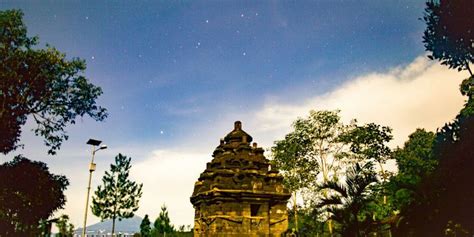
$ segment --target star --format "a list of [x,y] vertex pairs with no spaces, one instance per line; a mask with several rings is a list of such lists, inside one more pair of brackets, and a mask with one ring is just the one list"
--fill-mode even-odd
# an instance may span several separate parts
[[241,14],[242,19],[244,16],[244,14]]
[[246,56],[246,52],[242,52],[244,53],[241,55]]
[[209,23],[209,20],[204,21],[207,23]]
[[90,18],[87,16],[84,18],[87,20]]
[[161,129],[160,134],[164,134],[163,129],[162,131]]

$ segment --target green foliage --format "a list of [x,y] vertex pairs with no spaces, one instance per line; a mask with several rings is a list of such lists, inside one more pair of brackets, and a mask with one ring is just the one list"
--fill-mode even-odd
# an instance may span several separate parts
[[474,33],[471,28],[474,24],[474,10],[471,0],[458,0],[454,1],[446,0],[435,1],[431,0],[426,3],[425,14],[423,18],[427,26],[423,38],[423,42],[427,51],[431,51],[430,59],[435,59],[440,60],[442,64],[460,70],[467,69],[472,76],[472,72],[469,67],[469,63],[474,63]]
[[286,135],[284,140],[276,141],[271,149],[272,153],[272,164],[281,171],[285,178],[284,183],[287,188],[292,191],[297,191],[308,187],[308,185],[315,181],[318,171],[318,164],[313,161],[310,157],[306,156],[305,150],[309,148],[293,133],[291,133]]
[[350,149],[349,148],[350,153],[346,154],[354,158],[352,160],[358,161],[358,162],[371,160],[382,164],[386,162],[389,157],[391,153],[390,148],[386,145],[393,137],[391,134],[391,128],[385,126],[381,126],[373,123],[371,123],[364,125],[356,125],[338,138],[343,142],[349,145]]
[[[315,218],[321,214],[319,213],[320,209],[309,206],[310,207],[298,207],[297,211],[298,219],[298,236],[306,236],[310,237],[315,236],[321,236],[321,233],[324,233],[325,229],[325,223]],[[294,217],[295,213],[293,207],[288,210],[288,231],[293,233],[293,230],[296,230]]]
[[[383,184],[386,182],[389,177],[390,173],[385,170],[383,166],[390,157],[391,153],[391,149],[386,144],[392,139],[391,128],[385,126],[381,126],[373,123],[362,125],[355,125],[340,137],[341,141],[349,145],[349,151],[343,153],[350,158],[349,161],[352,162],[364,163],[369,162],[373,162],[379,166],[379,174],[383,183],[377,186],[378,187],[377,192],[383,196],[383,205],[386,204],[386,191]],[[378,207],[374,209],[380,213],[381,210],[386,210],[386,207]]]
[[154,223],[154,228],[152,232],[154,234],[151,236],[162,236],[159,234],[170,233],[174,233],[175,229],[173,225],[171,224],[167,209],[165,205],[161,206],[161,210],[159,215],[156,219]]
[[435,143],[435,134],[432,132],[428,132],[423,129],[417,129],[415,132],[409,135],[409,140],[405,143],[403,148],[398,148],[393,152],[392,157],[396,160],[398,167],[398,174],[392,178],[387,186],[387,188],[391,194],[391,201],[397,209],[401,209],[413,201],[416,196],[423,196],[423,194],[415,192],[418,186],[423,179],[431,174],[437,166],[438,162],[434,154],[433,147]]
[[[439,163],[435,168],[431,174],[421,180],[420,184],[416,188],[416,192],[424,195],[417,196],[416,200],[404,209],[402,213],[405,217],[399,231],[401,237],[411,232],[417,235],[429,233],[432,236],[442,236],[458,232],[462,236],[470,236],[461,232],[474,233],[474,205],[474,186],[472,180],[474,180],[473,174],[474,166],[474,150],[472,145],[474,144],[474,115],[460,121],[459,139],[453,143],[448,141],[436,144],[435,155]],[[449,229],[456,232],[445,232]],[[450,223],[455,226],[446,227]]]
[[[304,191],[308,197],[303,207],[298,207],[301,211],[296,215],[300,218],[300,223],[291,223],[291,228],[298,226],[299,233],[324,233],[327,226],[322,220],[328,218],[327,211],[331,212],[338,228],[344,231],[351,231],[355,222],[342,216],[351,214],[354,219],[359,215],[370,214],[374,211],[382,212],[382,207],[372,205],[375,201],[363,198],[363,194],[358,194],[349,208],[343,208],[339,205],[322,205],[328,208],[321,208],[320,199],[325,201],[333,200],[337,197],[337,191],[330,188],[318,188],[318,182],[327,185],[336,185],[340,179],[344,179],[344,175],[340,177],[340,173],[346,170],[347,174],[351,174],[355,168],[366,171],[370,168],[370,172],[364,177],[373,179],[370,184],[372,196],[377,197],[384,193],[383,186],[377,183],[377,177],[373,170],[372,164],[378,163],[383,181],[388,178],[388,172],[384,171],[383,166],[390,157],[391,151],[387,144],[392,139],[391,128],[371,123],[364,125],[357,125],[355,119],[350,125],[343,125],[338,111],[310,111],[310,115],[306,118],[300,118],[294,122],[292,132],[286,135],[284,140],[276,141],[272,149],[272,162],[283,174],[287,187],[292,191]],[[345,191],[360,188],[357,183],[347,183]],[[349,210],[356,206],[360,208],[355,214]],[[339,199],[345,203],[352,200]],[[352,177],[360,181],[361,176]],[[292,210],[292,220],[296,210]],[[390,213],[392,212],[384,209],[384,212]]]
[[[272,163],[281,171],[284,178],[284,183],[293,194],[294,211],[297,212],[296,196],[299,191],[309,197],[304,197],[304,207],[311,205],[312,200],[322,195],[326,195],[325,191],[321,192],[316,188],[318,179],[318,174],[321,174],[323,182],[333,179],[337,179],[342,148],[344,144],[339,141],[339,136],[344,133],[347,128],[340,120],[339,111],[317,111],[311,110],[307,118],[298,118],[293,124],[294,131],[286,135],[284,140],[276,141],[272,149]],[[300,225],[295,222],[295,227]]]
[[145,237],[151,237],[151,223],[149,219],[148,215],[145,215],[145,216],[142,221],[140,225],[140,236]]
[[58,229],[58,233],[54,236],[61,237],[72,237],[74,234],[74,225],[71,223],[69,223],[69,216],[64,214],[60,216],[56,222],[56,226]]
[[435,135],[433,132],[429,132],[423,129],[417,129],[416,131],[409,135],[409,138],[402,149],[399,148],[394,151],[393,157],[397,162],[399,174],[414,175],[425,175],[431,172],[436,167],[437,163],[433,153],[433,147],[435,139]]
[[339,156],[342,144],[338,141],[338,136],[343,133],[346,127],[340,122],[339,111],[317,111],[311,110],[308,118],[298,118],[293,124],[294,131],[286,135],[284,140],[276,141],[272,149],[272,162],[282,173],[285,178],[286,185],[292,191],[297,191],[314,186],[317,175],[321,172],[323,176],[324,180],[328,180],[337,168],[337,163],[331,158]]
[[60,209],[64,206],[66,199],[63,192],[69,184],[68,179],[64,176],[51,174],[46,164],[42,162],[32,161],[20,155],[15,157],[11,162],[4,163],[0,167],[0,236],[37,236],[39,231],[38,226],[40,222],[48,219],[54,211]]
[[124,218],[129,218],[133,217],[135,211],[137,211],[139,207],[139,200],[142,194],[142,184],[137,184],[136,182],[129,180],[129,173],[131,166],[131,159],[119,153],[115,158],[115,164],[111,164],[110,172],[106,171],[102,179],[103,184],[98,186],[92,201],[92,213],[102,219],[112,219],[113,223],[112,230],[113,235],[115,228],[115,221],[118,217],[119,221]]
[[69,139],[64,128],[69,124],[74,124],[76,117],[87,115],[100,122],[107,116],[106,110],[96,105],[96,100],[102,93],[102,89],[90,83],[82,74],[86,68],[85,61],[77,58],[68,60],[65,55],[49,45],[44,49],[38,49],[38,37],[28,37],[26,27],[23,22],[23,13],[19,10],[0,11],[0,131],[2,131],[0,138],[0,152],[6,154],[18,148],[21,132],[21,128],[26,122],[28,117],[33,118],[37,126],[33,131],[36,135],[44,137],[44,144],[50,148],[48,154],[55,154],[63,141]]
[[323,207],[331,213],[331,218],[341,224],[341,232],[342,236],[362,236],[364,230],[368,229],[368,223],[370,223],[370,217],[363,216],[363,211],[372,200],[373,202],[373,195],[370,190],[371,185],[372,185],[378,181],[371,162],[366,162],[365,164],[361,165],[357,163],[347,169],[345,179],[345,184],[341,184],[335,181],[329,181],[324,183],[319,187],[322,189],[329,189],[331,192],[328,197],[324,197],[318,205],[319,207]]

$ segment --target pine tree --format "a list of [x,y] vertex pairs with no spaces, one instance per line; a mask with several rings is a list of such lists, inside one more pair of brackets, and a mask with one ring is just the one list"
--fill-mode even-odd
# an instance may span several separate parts
[[102,219],[112,219],[112,235],[114,235],[115,227],[115,221],[118,217],[119,221],[125,218],[130,218],[134,216],[134,212],[138,210],[139,200],[142,194],[142,185],[130,180],[129,179],[129,173],[131,166],[130,162],[131,158],[125,156],[119,153],[115,158],[115,164],[111,164],[110,172],[106,171],[102,179],[104,185],[99,185],[92,200],[92,213]]
[[151,227],[150,225],[151,223],[149,219],[148,215],[145,215],[145,216],[140,225],[140,231],[141,237],[150,237],[151,235]]
[[174,226],[171,223],[168,213],[168,211],[165,205],[164,204],[161,208],[161,211],[159,215],[156,219],[154,223],[154,228],[153,233],[154,231],[154,236],[158,236],[158,234],[172,233],[175,232]]

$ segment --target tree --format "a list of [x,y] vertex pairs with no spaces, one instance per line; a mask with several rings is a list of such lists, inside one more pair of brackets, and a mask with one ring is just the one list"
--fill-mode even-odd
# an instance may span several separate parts
[[64,214],[63,213],[56,221],[56,225],[58,230],[58,234],[55,235],[58,237],[72,237],[74,234],[74,225],[71,223],[69,223],[69,216]]
[[366,216],[361,218],[361,214],[364,209],[373,198],[370,190],[370,186],[377,182],[377,178],[373,168],[372,162],[367,162],[363,165],[356,163],[347,169],[344,185],[339,184],[337,181],[331,180],[324,183],[319,187],[322,189],[328,189],[332,191],[331,194],[323,198],[319,204],[319,207],[325,207],[331,214],[331,218],[341,224],[341,232],[342,236],[362,236],[360,232],[367,227],[367,222],[370,218]]
[[[288,179],[287,184],[289,188],[295,195],[297,190],[314,188],[316,177],[320,172],[322,176],[322,182],[326,182],[337,177],[337,173],[339,168],[339,161],[344,144],[339,141],[339,136],[344,133],[347,128],[340,120],[339,111],[317,111],[311,110],[308,118],[298,118],[293,124],[294,131],[285,136],[285,140],[275,142],[275,146],[272,149],[274,160],[274,164],[280,169],[282,169],[284,177]],[[328,225],[330,232],[333,230],[329,220]],[[326,196],[325,190],[322,195]],[[314,195],[318,196],[321,194],[317,193]],[[295,211],[295,221],[297,216]]]
[[436,59],[442,62],[442,64],[458,70],[468,70],[472,77],[473,73],[468,65],[474,63],[474,33],[471,28],[474,24],[474,10],[471,0],[458,0],[454,1],[446,0],[435,1],[431,0],[426,2],[425,13],[423,19],[426,23],[427,27],[424,33],[423,40],[426,50],[432,52],[428,57],[431,59]]
[[[474,168],[474,150],[471,145],[474,144],[474,115],[460,122],[459,139],[453,143],[449,142],[437,143],[434,155],[439,164],[425,177],[424,177],[416,187],[415,192],[423,195],[417,195],[416,199],[407,205],[403,212],[404,218],[398,231],[401,236],[405,236],[409,233],[416,235],[444,236],[449,232],[459,230],[458,236],[470,236],[474,231],[474,218],[472,214],[474,211],[474,184],[470,181],[474,179],[472,171]],[[460,235],[464,232],[468,232],[466,234]]]
[[115,221],[118,217],[119,221],[124,218],[130,218],[134,216],[134,212],[138,210],[139,206],[139,200],[142,194],[142,184],[137,184],[136,182],[129,180],[129,173],[131,166],[131,159],[119,153],[115,158],[115,164],[111,164],[110,172],[106,171],[102,179],[103,184],[98,186],[93,197],[91,210],[92,209],[93,214],[101,218],[102,220],[107,219],[112,219],[112,235],[114,234],[115,228]]
[[145,215],[145,216],[140,225],[140,235],[143,237],[151,237],[151,223],[149,219],[148,215]]
[[394,209],[387,201],[387,192],[385,185],[390,175],[390,172],[386,171],[384,167],[391,154],[391,150],[386,144],[392,139],[391,130],[389,127],[378,125],[374,123],[369,123],[364,125],[355,125],[341,136],[340,135],[340,140],[349,146],[348,150],[344,152],[344,156],[348,157],[349,166],[352,163],[363,165],[368,162],[378,166],[378,176],[381,178],[382,182],[371,186],[372,192],[372,197],[374,201],[370,202],[363,211],[368,215],[372,215],[373,227],[374,229],[376,227],[380,229],[386,225],[375,226],[375,221],[380,220],[381,223],[392,217]]
[[[388,175],[384,168],[384,165],[391,155],[391,149],[386,145],[393,137],[391,134],[391,128],[384,126],[382,126],[372,123],[364,125],[356,125],[341,136],[340,140],[350,146],[349,152],[345,152],[346,155],[352,158],[351,160],[357,162],[366,162],[370,161],[378,164],[380,171],[380,175],[384,183],[387,181]],[[386,195],[383,195],[383,203],[386,204]]]
[[293,209],[295,230],[298,231],[298,223],[297,200],[297,193],[308,188],[311,184],[315,182],[318,174],[317,163],[304,154],[307,148],[304,144],[294,133],[291,133],[286,135],[284,140],[276,141],[271,149],[272,153],[272,164],[279,169],[284,177],[284,184],[293,194]]
[[467,70],[471,76],[461,83],[460,90],[462,95],[468,96],[467,102],[454,122],[446,124],[442,129],[443,136],[438,136],[438,140],[443,141],[456,140],[458,136],[459,126],[460,120],[467,116],[474,115],[474,74],[469,65],[474,63],[474,31],[471,29],[474,24],[474,9],[470,0],[458,0],[454,1],[444,0],[435,1],[431,0],[426,3],[425,13],[423,19],[427,26],[423,37],[423,41],[426,51],[432,52],[428,58],[440,60],[442,64],[459,71]]
[[427,2],[424,19],[427,25],[423,39],[427,51],[431,51],[430,58],[439,60],[450,68],[461,70],[467,70],[471,77],[462,81],[460,89],[462,94],[468,96],[468,100],[454,121],[445,125],[437,132],[433,152],[437,162],[432,172],[421,179],[415,190],[418,195],[405,209],[404,214],[405,219],[401,223],[399,230],[400,236],[413,235],[450,236],[463,235],[468,236],[468,232],[474,233],[473,206],[474,186],[469,181],[473,179],[472,172],[474,168],[472,143],[474,144],[474,93],[474,76],[470,66],[474,61],[474,31],[472,31],[474,9],[471,2],[467,0],[451,1],[442,0]]
[[174,233],[175,231],[174,226],[171,224],[167,209],[165,205],[161,206],[161,210],[159,215],[156,219],[154,223],[153,236],[163,236],[158,234],[161,234],[166,235],[166,233]]
[[396,148],[392,154],[392,158],[396,160],[398,168],[398,173],[390,179],[390,181],[387,185],[393,203],[396,208],[400,210],[406,208],[412,201],[425,195],[422,193],[417,193],[417,188],[421,181],[432,173],[439,164],[434,152],[435,138],[435,133],[426,131],[423,129],[417,129],[416,131],[409,135],[409,139],[405,143],[403,148]]
[[390,148],[386,145],[393,137],[391,134],[391,128],[385,126],[381,126],[374,123],[370,123],[363,125],[356,125],[342,135],[341,135],[339,140],[349,145],[349,153],[345,154],[353,158],[351,160],[358,162],[370,160],[379,164],[379,166],[385,163],[389,159],[391,152]]
[[49,172],[47,165],[44,162],[32,161],[20,155],[15,157],[11,162],[4,163],[0,167],[0,236],[38,236],[38,226],[41,221],[45,221],[51,216],[53,212],[63,207],[66,201],[64,192],[69,183],[66,177],[61,175],[55,175]]
[[68,60],[65,55],[54,48],[47,45],[46,49],[38,49],[38,37],[27,37],[27,29],[22,20],[23,13],[19,10],[0,11],[0,132],[0,152],[6,154],[18,148],[21,132],[21,128],[26,122],[28,117],[32,118],[38,126],[33,130],[36,135],[44,138],[45,145],[49,147],[48,154],[55,154],[63,141],[69,139],[64,128],[69,124],[74,124],[76,117],[87,115],[100,122],[107,116],[106,110],[96,104],[96,100],[102,93],[102,89],[90,83],[82,74],[86,68],[85,61],[77,58]]

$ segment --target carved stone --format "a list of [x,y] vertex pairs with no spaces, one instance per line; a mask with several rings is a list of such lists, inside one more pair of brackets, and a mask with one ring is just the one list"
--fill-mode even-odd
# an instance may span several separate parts
[[270,169],[269,161],[263,156],[264,150],[254,143],[251,147],[252,137],[242,130],[241,121],[236,121],[233,130],[224,137],[213,153],[213,158],[195,184],[194,191],[190,199],[195,209],[194,236],[204,236],[208,237],[219,236],[282,236],[287,229],[288,223],[287,209],[286,205],[290,195],[287,189],[283,187],[283,177],[275,170]]

